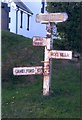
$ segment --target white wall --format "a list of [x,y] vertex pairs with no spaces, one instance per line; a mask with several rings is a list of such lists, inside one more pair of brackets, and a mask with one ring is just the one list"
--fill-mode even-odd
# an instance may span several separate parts
[[8,4],[8,5],[10,8],[9,16],[10,18],[9,29],[10,27],[10,32],[16,33],[16,11],[17,10],[13,9],[12,4]]
[[20,28],[21,20],[21,15],[19,10],[18,12],[18,34],[20,34],[26,37],[32,38],[31,31],[32,33],[31,25],[30,27],[31,23],[31,17],[30,15],[29,22],[29,32],[27,29],[27,20],[28,22],[27,18],[27,14],[23,13],[23,20],[22,18],[23,21],[22,28]]
[[[18,11],[18,30],[17,34],[23,35],[23,36],[31,38],[34,36],[38,36],[45,37],[46,35],[46,29],[45,24],[37,23],[36,20],[36,14],[42,13],[41,12],[41,2],[25,2],[24,4],[34,13],[32,14],[34,15],[30,16],[29,31],[27,29],[27,16],[24,12],[23,15],[23,28],[20,28],[20,24],[21,20],[20,11]],[[10,12],[11,11],[9,14],[9,16],[11,19],[11,23],[9,23],[10,32],[16,33],[16,9],[13,9],[13,5],[10,4],[9,6],[11,6]]]
[[[38,23],[36,21],[36,14],[42,13],[41,12],[41,2],[24,2],[24,3],[33,13],[32,17],[31,15],[30,18],[29,31],[26,30],[26,27],[25,29],[23,28],[24,29],[19,28],[18,34],[24,35],[25,36],[31,38],[34,36],[38,36],[45,37],[46,35],[46,28],[44,24]],[[23,18],[24,25],[26,23],[26,19],[28,18],[24,19]],[[24,18],[26,17],[24,16],[23,16]],[[20,17],[19,18],[20,20]]]
[[42,13],[41,12],[41,2],[26,2],[25,5],[27,5],[32,11],[33,12],[33,16],[31,18],[30,30],[31,28],[30,33],[30,35],[33,36],[40,36],[45,37],[46,35],[46,28],[45,24],[37,23],[36,20],[36,14]]

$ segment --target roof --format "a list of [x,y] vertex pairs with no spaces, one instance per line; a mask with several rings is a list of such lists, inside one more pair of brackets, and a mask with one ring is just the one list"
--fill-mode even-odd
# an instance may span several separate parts
[[32,11],[20,0],[16,0],[15,5],[16,3],[16,6],[20,8],[29,13],[33,15]]

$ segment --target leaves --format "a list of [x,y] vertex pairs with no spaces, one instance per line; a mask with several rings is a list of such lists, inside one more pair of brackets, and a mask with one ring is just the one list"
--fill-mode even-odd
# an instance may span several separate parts
[[48,2],[47,5],[46,10],[47,8],[47,11],[52,13],[53,11],[53,13],[56,12],[66,12],[68,15],[68,20],[66,22],[60,23],[57,24],[58,31],[61,35],[61,31],[63,33],[65,33],[64,38],[68,40],[68,44],[67,48],[69,49],[73,49],[72,50],[80,52],[80,36],[81,38],[80,33],[80,21],[81,23],[80,18],[80,10],[81,6],[79,2]]

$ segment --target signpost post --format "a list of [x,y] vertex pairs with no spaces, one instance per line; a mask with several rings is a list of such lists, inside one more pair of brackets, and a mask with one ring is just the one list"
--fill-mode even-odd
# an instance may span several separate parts
[[33,37],[33,46],[44,46],[45,48],[44,57],[44,61],[41,61],[44,63],[44,67],[40,66],[30,67],[17,67],[13,68],[13,74],[16,75],[36,75],[43,74],[43,95],[45,96],[49,96],[51,91],[50,92],[51,88],[51,82],[52,66],[52,58],[57,59],[72,59],[72,51],[54,50],[53,49],[53,44],[52,33],[53,23],[56,22],[56,23],[58,22],[62,22],[66,21],[68,17],[66,13],[43,13],[45,14],[40,13],[42,14],[37,14],[36,17],[36,21],[39,22],[46,23],[46,27],[47,33],[46,37],[42,37],[36,36]]
[[49,52],[52,48],[53,50],[53,43],[52,36],[52,32],[51,28],[52,30],[51,23],[48,23],[46,26],[47,34],[46,35],[50,42],[48,45],[50,46],[48,48],[50,49],[47,49],[46,45],[45,48],[44,61],[44,71],[43,84],[43,95],[45,96],[49,96],[50,95],[51,87],[51,80],[52,66],[52,59],[49,58]]

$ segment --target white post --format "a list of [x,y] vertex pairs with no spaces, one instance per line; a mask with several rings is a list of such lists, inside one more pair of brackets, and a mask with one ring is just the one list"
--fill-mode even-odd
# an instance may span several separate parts
[[48,51],[46,47],[45,46],[45,50],[44,63],[44,73],[43,86],[43,94],[44,96],[48,96],[50,94],[49,91],[50,87],[49,89],[50,85],[49,87],[50,83],[50,62],[48,54]]
[[44,56],[45,54],[44,59],[44,73],[43,86],[43,95],[45,96],[49,96],[50,95],[51,81],[52,67],[52,59],[49,59],[49,52],[48,54],[49,50],[51,50],[53,47],[53,42],[51,34],[51,25],[49,22],[47,25],[47,37],[48,39],[46,40],[50,39],[50,44],[48,45],[48,49],[46,45],[45,47],[45,51]]

